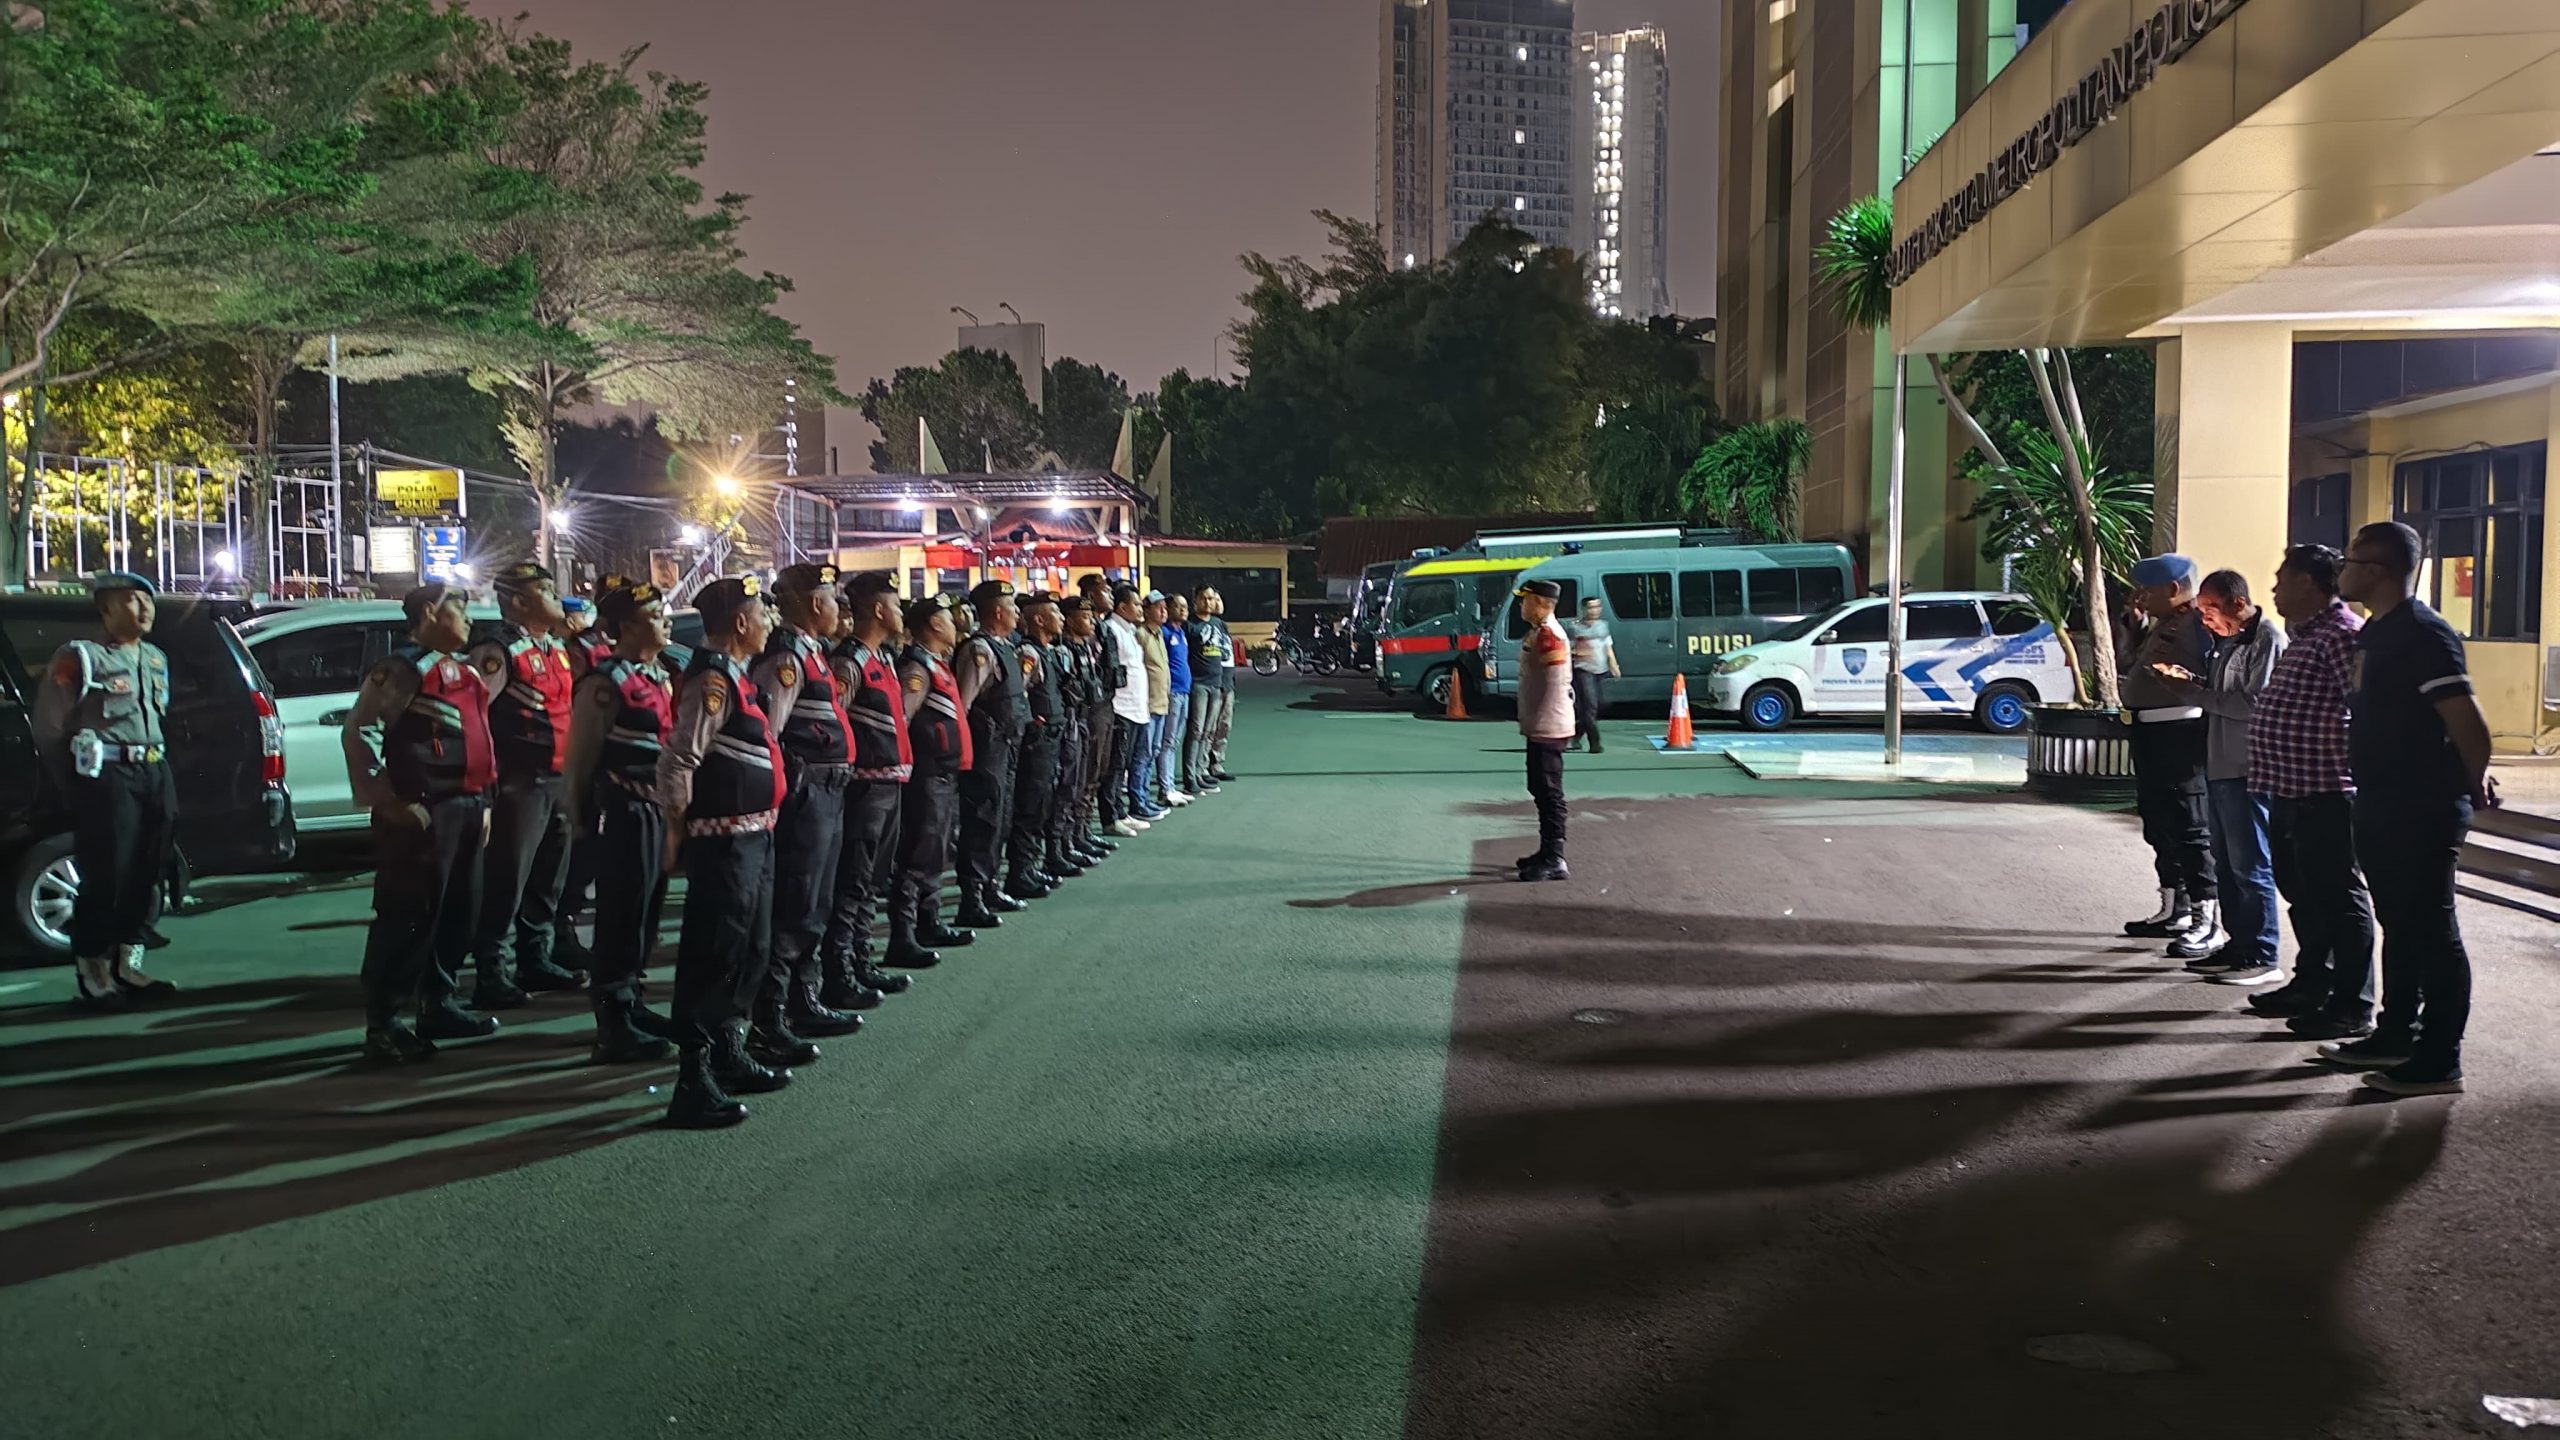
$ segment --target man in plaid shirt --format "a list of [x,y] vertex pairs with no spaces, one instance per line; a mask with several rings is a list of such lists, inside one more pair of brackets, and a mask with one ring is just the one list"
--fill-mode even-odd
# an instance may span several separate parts
[[2340,553],[2328,546],[2300,545],[2287,550],[2271,596],[2290,639],[2253,711],[2249,729],[2250,791],[2268,798],[2270,840],[2276,883],[2287,902],[2300,951],[2291,981],[2280,989],[2250,997],[2250,1009],[2268,1018],[2284,1018],[2295,1033],[2318,1041],[2359,1037],[2373,1031],[2375,924],[2372,905],[2356,856],[2347,729],[2360,621],[2339,597]]

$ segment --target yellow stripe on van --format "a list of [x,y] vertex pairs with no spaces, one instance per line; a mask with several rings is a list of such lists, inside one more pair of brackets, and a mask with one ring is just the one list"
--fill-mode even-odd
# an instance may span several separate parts
[[1491,573],[1523,570],[1556,557],[1548,556],[1515,556],[1502,558],[1437,560],[1420,563],[1405,571],[1402,578],[1420,578],[1436,576]]

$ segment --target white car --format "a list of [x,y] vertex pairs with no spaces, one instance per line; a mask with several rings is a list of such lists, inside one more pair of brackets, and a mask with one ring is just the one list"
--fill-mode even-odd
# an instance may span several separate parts
[[[2022,730],[2037,704],[2069,703],[2076,691],[2066,652],[2051,626],[2038,617],[2023,596],[1993,592],[1907,592],[1901,693],[1906,714],[1970,715],[1983,729],[2002,735]],[[1845,603],[1720,659],[1707,680],[1707,709],[1757,731],[1778,731],[1803,715],[1882,714],[1886,695],[1888,601],[1867,597]]]

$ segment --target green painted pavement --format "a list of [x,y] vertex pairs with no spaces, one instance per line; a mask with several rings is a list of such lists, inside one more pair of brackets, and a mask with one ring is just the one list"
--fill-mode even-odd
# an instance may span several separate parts
[[[185,1010],[104,1022],[69,1015],[67,972],[16,972],[0,1009],[0,1265],[0,1323],[16,1434],[229,1436],[1390,1436],[1401,1423],[1463,903],[1477,841],[1527,830],[1517,737],[1507,723],[1365,719],[1360,689],[1248,681],[1233,760],[1247,778],[1125,844],[1117,859],[926,975],[732,1133],[680,1136],[651,1129],[666,1073],[584,1067],[584,1007],[560,996],[413,1075],[345,1070],[366,891],[354,884],[269,898],[179,923],[166,971],[191,987]],[[1580,801],[1744,788],[1722,760],[1652,755],[1626,722],[1608,756],[1573,760],[1568,785]],[[1577,824],[1608,824],[1607,804],[1583,804]]]

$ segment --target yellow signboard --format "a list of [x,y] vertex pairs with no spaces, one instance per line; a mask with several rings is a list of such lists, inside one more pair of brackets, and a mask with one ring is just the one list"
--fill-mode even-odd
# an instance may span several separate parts
[[378,499],[395,514],[425,516],[440,515],[459,508],[462,482],[461,472],[453,469],[385,470],[375,471],[375,486]]

